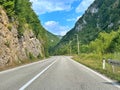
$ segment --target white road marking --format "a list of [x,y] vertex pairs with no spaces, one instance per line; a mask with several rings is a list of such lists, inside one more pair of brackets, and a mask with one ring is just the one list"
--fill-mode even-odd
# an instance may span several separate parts
[[120,86],[116,83],[106,77],[99,73],[93,70],[82,64],[75,61],[71,59],[71,61],[72,61],[80,65],[84,68],[92,72],[103,79],[111,83],[112,83],[112,85],[120,89]]
[[0,71],[0,74],[2,74],[6,73],[20,69],[26,67],[40,63],[47,61],[49,59],[45,59],[37,62],[30,63],[20,66],[13,68],[3,71]]
[[55,63],[57,62],[55,61],[53,62],[43,70],[38,74],[29,81],[23,86],[18,90],[24,90],[26,88],[34,81],[39,77],[47,70]]
[[46,61],[47,60],[41,60],[41,61],[30,63],[20,66],[9,69],[4,71],[0,71],[0,74],[2,74],[6,73],[20,69],[26,67],[36,64],[38,64],[38,63]]

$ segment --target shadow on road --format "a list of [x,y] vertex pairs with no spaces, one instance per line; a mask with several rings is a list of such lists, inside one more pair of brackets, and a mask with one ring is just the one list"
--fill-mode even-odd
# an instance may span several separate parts
[[116,82],[102,82],[105,84],[115,85],[119,85],[120,87],[120,81]]

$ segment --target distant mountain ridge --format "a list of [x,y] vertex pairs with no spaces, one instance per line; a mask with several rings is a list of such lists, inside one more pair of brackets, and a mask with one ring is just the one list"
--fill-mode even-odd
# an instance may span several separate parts
[[[79,42],[82,44],[89,44],[89,43],[97,38],[100,32],[104,32],[103,31],[108,33],[112,31],[113,30],[118,30],[120,23],[120,0],[95,0],[85,12],[85,14],[78,20],[73,28],[74,29],[72,29],[64,36],[60,42],[55,48],[55,53],[60,52],[63,54],[65,53],[69,53],[69,52],[68,48],[65,47],[69,47],[69,42],[72,41],[71,45],[72,45],[75,50],[74,52],[76,52],[77,48],[77,46],[75,46],[76,40],[76,33],[79,37]],[[59,50],[62,48],[64,48],[64,51]]]

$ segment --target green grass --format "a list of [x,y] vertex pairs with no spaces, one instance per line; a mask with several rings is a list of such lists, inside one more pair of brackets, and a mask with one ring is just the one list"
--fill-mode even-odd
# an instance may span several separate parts
[[[94,70],[104,75],[105,75],[110,78],[115,80],[120,81],[120,67],[116,67],[115,65],[115,71],[113,74],[112,66],[110,64],[106,63],[106,68],[107,69],[103,70],[102,65],[102,56],[95,54],[82,54],[78,56],[76,54],[73,58],[73,59],[78,62],[85,65],[86,66],[93,69]],[[115,55],[108,54],[110,55],[106,54],[108,55],[103,55],[103,57],[105,57],[110,58],[114,56]]]

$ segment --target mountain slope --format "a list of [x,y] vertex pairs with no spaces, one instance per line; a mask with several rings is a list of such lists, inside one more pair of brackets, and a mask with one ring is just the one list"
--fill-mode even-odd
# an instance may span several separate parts
[[[77,43],[76,33],[79,37],[79,42],[82,44],[88,44],[92,41],[96,39],[98,37],[99,33],[104,31],[108,33],[109,33],[113,30],[118,30],[120,23],[120,0],[95,0],[93,4],[87,9],[85,13],[76,23],[73,29],[68,32],[63,38],[58,45],[54,48],[55,50],[55,54],[65,54],[69,53],[70,49],[70,46],[72,46],[73,50],[72,52],[75,53],[77,53],[77,48],[76,41]],[[62,49],[64,50],[61,50]]]
[[47,45],[48,43],[47,47],[48,45],[48,50],[49,54],[53,53],[52,50],[52,49],[56,44],[57,46],[57,44],[60,40],[61,39],[57,36],[47,31],[46,30],[47,34],[47,43],[48,41]]

